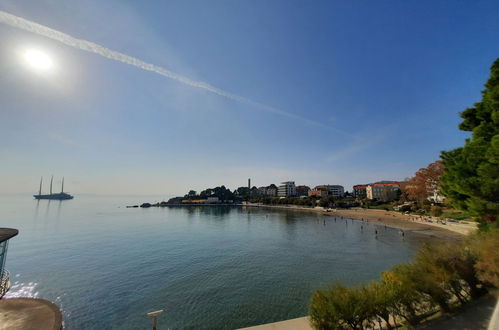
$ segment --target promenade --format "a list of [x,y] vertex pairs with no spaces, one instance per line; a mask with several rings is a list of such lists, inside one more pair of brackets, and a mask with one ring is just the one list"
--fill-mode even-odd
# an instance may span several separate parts
[[[433,320],[418,325],[413,329],[442,330],[499,330],[499,301],[495,296],[487,295],[460,308],[456,313],[445,315]],[[308,317],[303,317],[260,325],[239,329],[240,330],[312,330]],[[377,327],[372,329],[379,329]]]
[[58,330],[62,329],[62,316],[61,312],[57,306],[51,302],[43,299],[27,298],[5,298],[0,300],[0,330]]

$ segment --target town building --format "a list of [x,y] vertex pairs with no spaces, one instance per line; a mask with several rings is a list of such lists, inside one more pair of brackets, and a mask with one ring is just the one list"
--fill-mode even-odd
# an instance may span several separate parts
[[331,196],[339,198],[344,196],[344,187],[340,185],[319,185],[314,188],[314,189],[309,191],[308,196],[313,196],[322,198],[324,197]]
[[435,203],[441,203],[445,202],[445,196],[441,195],[438,189],[434,189],[431,194],[427,199]]
[[354,197],[362,199],[367,197],[367,194],[366,189],[368,185],[364,184],[359,184],[361,185],[357,185],[353,186],[353,191]]
[[259,187],[257,191],[257,195],[260,197],[275,197],[277,196],[278,188],[274,184],[270,184],[272,185]]
[[269,197],[277,197],[278,191],[278,187],[274,184],[272,184],[268,186],[266,190],[266,196]]
[[315,187],[315,188],[309,191],[308,194],[309,197],[316,197],[320,198],[327,197],[329,194],[329,192],[327,188],[321,187]]
[[305,185],[301,185],[296,187],[296,196],[299,197],[308,196],[308,192],[310,191],[310,187],[309,187]]
[[344,193],[344,187],[340,185],[318,185],[320,186],[316,186],[314,189],[318,190],[327,191],[327,195],[335,197],[343,197]]
[[293,181],[285,181],[287,182],[282,182],[278,189],[277,195],[279,196],[277,197],[292,197],[296,196],[296,189],[295,182]]
[[392,181],[394,182],[381,182],[370,184],[366,187],[366,195],[367,199],[373,200],[373,199],[381,201],[393,201],[399,196],[400,192],[400,182]]
[[265,186],[261,186],[263,187],[258,187],[258,196],[263,197],[267,196],[267,187]]
[[331,195],[335,197],[343,197],[344,193],[344,187],[340,185],[329,185],[325,186],[327,187]]

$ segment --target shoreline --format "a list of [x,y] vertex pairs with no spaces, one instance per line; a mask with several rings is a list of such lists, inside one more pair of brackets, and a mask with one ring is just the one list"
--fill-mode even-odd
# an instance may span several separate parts
[[269,205],[249,203],[247,204],[220,204],[216,203],[210,204],[163,204],[159,203],[153,204],[145,203],[141,205],[126,206],[126,208],[173,207],[200,207],[211,206],[250,207],[276,209],[306,212],[311,212],[328,216],[346,218],[358,221],[363,221],[401,230],[405,232],[444,239],[462,239],[467,235],[477,230],[477,224],[472,222],[464,221],[448,221],[442,222],[439,218],[435,218],[427,216],[417,216],[409,214],[404,214],[399,212],[376,209],[353,208],[347,209],[325,209],[321,207],[307,207],[295,205]]
[[412,233],[426,235],[444,239],[461,239],[466,235],[475,231],[477,227],[476,223],[447,222],[445,225],[440,223],[423,221],[418,216],[403,214],[398,212],[375,209],[364,209],[360,208],[344,209],[338,209],[327,211],[323,208],[311,208],[296,206],[272,205],[247,204],[248,207],[256,207],[282,209],[297,211],[313,212],[329,216],[343,217],[359,221],[364,221],[402,230]]
[[[425,222],[419,217],[413,215],[409,215],[393,211],[389,211],[376,209],[366,209],[358,208],[335,210],[328,211],[323,208],[302,207],[298,206],[272,205],[248,204],[247,207],[255,207],[281,209],[296,211],[313,212],[327,216],[338,217],[373,223],[389,227],[403,230],[408,233],[419,234],[446,240],[451,239],[461,240],[468,234],[474,232],[477,228],[476,223],[463,222],[447,222],[446,225],[433,222]],[[296,318],[258,325],[242,328],[237,330],[282,330],[286,329],[301,330],[312,330],[308,316],[304,316]]]

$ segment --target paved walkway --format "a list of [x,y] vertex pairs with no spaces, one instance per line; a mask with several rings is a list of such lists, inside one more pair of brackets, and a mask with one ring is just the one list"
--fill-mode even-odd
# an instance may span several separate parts
[[0,330],[58,330],[62,329],[62,315],[58,307],[54,304],[46,300],[30,298],[5,298],[0,300]]
[[[444,316],[417,326],[412,329],[445,330],[499,330],[499,301],[496,297],[490,296],[486,296],[465,306],[456,314]],[[242,330],[313,330],[309,323],[308,317],[303,317],[294,319],[266,324],[240,329]]]
[[499,312],[499,309],[495,308],[497,304],[497,298],[492,296],[485,296],[465,306],[458,312],[452,315],[447,315],[425,323],[415,328],[416,329],[445,330],[499,330],[499,324],[496,320],[493,326],[493,316]]
[[312,330],[312,329],[309,323],[308,317],[303,317],[301,318],[291,319],[289,320],[271,323],[245,328],[239,330]]

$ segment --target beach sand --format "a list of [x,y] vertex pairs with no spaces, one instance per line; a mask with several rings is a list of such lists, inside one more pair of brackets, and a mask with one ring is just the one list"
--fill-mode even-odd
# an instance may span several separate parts
[[398,212],[373,209],[351,209],[347,210],[337,210],[333,212],[328,212],[336,216],[341,216],[360,220],[364,219],[366,221],[373,223],[377,223],[401,229],[405,231],[433,236],[441,238],[462,238],[462,236],[474,232],[477,228],[476,223],[469,223],[447,222],[445,225],[441,223],[437,223],[435,218],[432,222],[424,221],[421,217],[403,214]]
[[328,212],[322,208],[309,208],[297,206],[273,205],[263,205],[251,204],[247,206],[270,208],[275,208],[300,211],[304,211],[320,213],[328,216],[341,217],[365,221],[403,230],[405,232],[409,232],[427,235],[444,239],[462,239],[464,235],[474,232],[477,228],[476,223],[466,222],[448,222],[444,225],[435,221],[431,222],[427,222],[419,217],[403,214],[398,212],[373,209],[351,208],[353,209],[336,209]]

